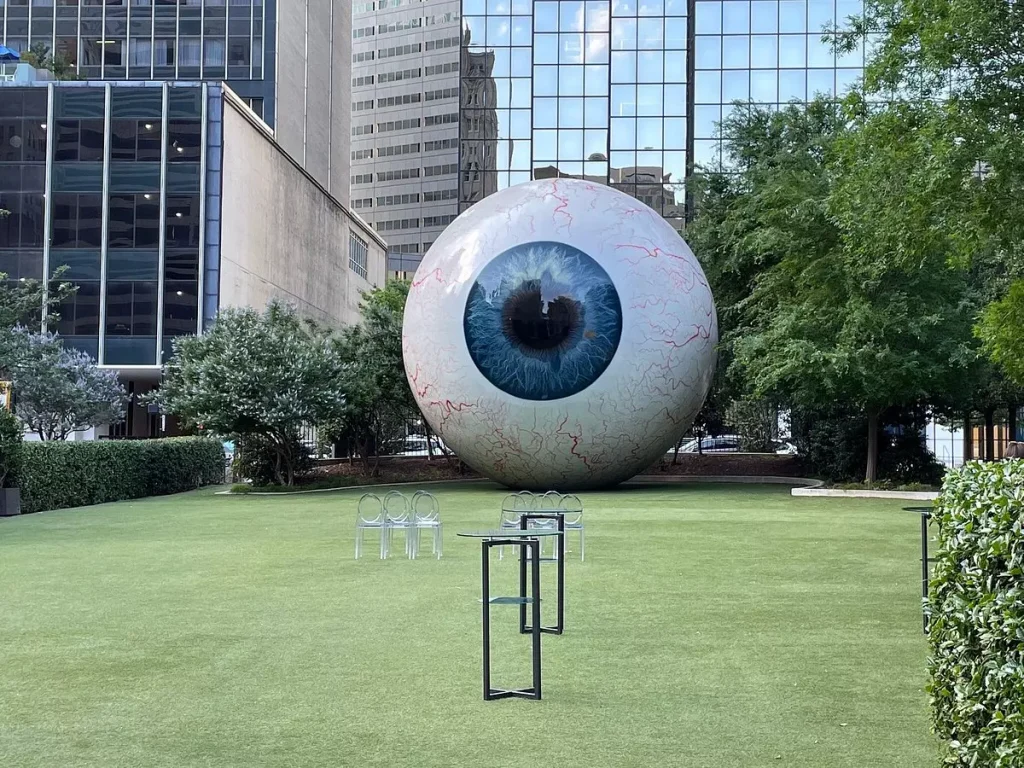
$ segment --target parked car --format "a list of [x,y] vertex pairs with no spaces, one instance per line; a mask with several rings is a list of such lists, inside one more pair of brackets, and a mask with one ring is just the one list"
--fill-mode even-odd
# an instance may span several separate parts
[[[399,450],[397,455],[410,456],[429,456],[427,436],[422,435],[408,435]],[[443,442],[436,436],[430,436],[430,442],[434,455],[441,455],[446,449]]]
[[[680,448],[680,453],[735,453],[743,451],[741,439],[738,435],[721,435],[716,437],[706,437],[700,440],[692,439],[683,444]],[[783,455],[795,455],[799,452],[794,445],[787,441],[776,441],[774,445],[776,454]],[[667,452],[674,453],[674,448]]]

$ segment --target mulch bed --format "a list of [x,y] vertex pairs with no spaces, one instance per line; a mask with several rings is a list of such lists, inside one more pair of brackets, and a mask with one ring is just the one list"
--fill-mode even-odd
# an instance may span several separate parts
[[[346,459],[319,461],[316,471],[297,481],[298,485],[321,481],[326,478],[342,476],[351,478],[354,484],[379,484],[467,479],[482,477],[464,465],[439,457],[430,460],[425,457],[388,457],[380,459],[379,472],[376,476],[367,475],[362,461],[350,462]],[[795,477],[802,476],[799,457],[769,454],[721,454],[680,454],[676,464],[672,464],[672,457],[668,456],[639,474],[645,475],[774,476]]]

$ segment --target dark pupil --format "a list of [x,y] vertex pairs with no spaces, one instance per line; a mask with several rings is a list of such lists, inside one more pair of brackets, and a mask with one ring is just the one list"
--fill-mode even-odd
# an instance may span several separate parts
[[540,351],[556,348],[563,344],[573,333],[579,321],[579,305],[575,300],[562,296],[548,303],[545,311],[539,286],[532,285],[519,290],[506,301],[503,310],[503,328],[507,337],[518,346]]

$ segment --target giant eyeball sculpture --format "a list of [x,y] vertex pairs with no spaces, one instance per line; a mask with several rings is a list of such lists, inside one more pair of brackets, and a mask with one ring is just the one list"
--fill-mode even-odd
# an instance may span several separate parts
[[610,486],[636,475],[660,458],[693,422],[709,390],[714,370],[718,323],[712,295],[698,261],[674,229],[648,206],[613,188],[580,180],[554,179],[518,185],[489,196],[458,217],[433,244],[416,273],[406,305],[403,334],[404,362],[413,393],[430,426],[458,456],[478,472],[512,488],[574,490]]

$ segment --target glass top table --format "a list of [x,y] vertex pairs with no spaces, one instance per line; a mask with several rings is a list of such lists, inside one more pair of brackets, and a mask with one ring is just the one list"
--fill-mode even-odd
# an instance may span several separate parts
[[546,528],[523,529],[511,529],[479,531],[459,532],[456,536],[485,539],[499,538],[503,539],[518,538],[531,538],[541,536],[554,536],[563,535],[559,530]]

